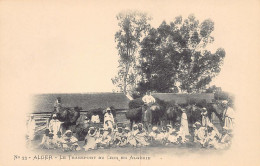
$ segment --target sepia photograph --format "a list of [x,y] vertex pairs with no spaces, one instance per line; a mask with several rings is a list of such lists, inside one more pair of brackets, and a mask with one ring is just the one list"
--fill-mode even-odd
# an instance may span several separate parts
[[49,1],[31,0],[27,1],[3,0],[0,4],[0,107],[2,112],[0,161],[1,165],[81,165],[201,165],[259,165],[260,146],[259,113],[259,74],[260,1],[255,0],[247,1],[189,1],[170,0],[160,1],[151,0],[137,1],[121,1],[117,0],[105,1],[67,1]]

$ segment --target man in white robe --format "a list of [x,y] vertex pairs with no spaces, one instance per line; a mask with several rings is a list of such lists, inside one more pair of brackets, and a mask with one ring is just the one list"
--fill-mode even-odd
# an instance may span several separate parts
[[114,119],[112,112],[111,114],[111,110],[112,109],[108,108],[107,107],[106,112],[104,116],[104,129],[107,130],[109,128],[113,129],[113,126],[115,122]]
[[201,112],[202,118],[202,126],[205,127],[206,127],[211,123],[208,116],[208,112],[207,112],[206,108],[202,108],[202,114]]
[[234,126],[235,113],[233,108],[229,107],[226,109],[225,110],[223,114],[224,124],[224,128],[227,130],[233,130]]
[[52,119],[50,120],[49,125],[49,130],[53,132],[54,136],[54,140],[55,139],[57,138],[57,134],[60,130],[61,133],[61,124],[64,122],[62,122],[57,119],[55,114],[54,114]]
[[36,127],[36,123],[34,117],[34,115],[30,115],[30,118],[27,124],[27,132],[28,138],[30,141],[34,140]]

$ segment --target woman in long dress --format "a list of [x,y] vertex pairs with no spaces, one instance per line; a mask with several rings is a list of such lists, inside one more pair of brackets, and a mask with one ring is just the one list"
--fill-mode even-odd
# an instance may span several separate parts
[[182,134],[186,136],[190,135],[189,130],[188,124],[187,115],[184,108],[183,110],[182,108],[181,123],[180,130]]

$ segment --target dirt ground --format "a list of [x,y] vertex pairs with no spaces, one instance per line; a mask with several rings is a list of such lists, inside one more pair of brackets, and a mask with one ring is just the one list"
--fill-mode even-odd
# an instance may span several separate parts
[[[202,148],[201,146],[192,144],[175,145],[173,144],[163,146],[163,145],[140,147],[134,148],[136,147],[120,147],[105,149],[100,149],[88,151],[84,151],[84,148],[79,151],[68,152],[64,152],[60,149],[43,149],[39,148],[40,141],[33,141],[33,142],[30,147],[31,151],[44,154],[59,155],[63,154],[66,155],[85,155],[83,156],[90,155],[106,155],[105,157],[108,155],[118,154],[123,155],[138,155],[155,156],[159,154],[161,155],[180,156],[190,154],[199,154],[203,155],[220,154],[224,153],[227,150],[221,150]],[[80,148],[84,146],[84,141],[79,141]]]

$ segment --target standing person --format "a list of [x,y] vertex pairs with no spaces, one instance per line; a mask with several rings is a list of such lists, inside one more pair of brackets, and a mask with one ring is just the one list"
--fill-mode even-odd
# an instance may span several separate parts
[[142,99],[143,103],[144,101],[144,106],[142,108],[142,122],[144,125],[144,129],[145,127],[146,131],[150,131],[150,127],[152,122],[152,113],[150,109],[150,108],[156,101],[154,97],[152,96],[150,92],[147,92],[145,96]]
[[36,123],[34,117],[34,115],[30,115],[29,122],[28,120],[27,127],[27,132],[28,138],[30,141],[34,140],[36,127]]
[[181,111],[182,109],[181,121],[180,128],[178,132],[179,138],[180,136],[182,140],[181,142],[183,143],[187,141],[186,136],[189,136],[190,135],[189,130],[188,124],[187,115],[185,111],[186,110],[182,108]]
[[144,106],[142,109],[142,121],[144,125],[145,130],[149,132],[150,131],[150,127],[152,123],[152,113],[149,107]]
[[205,107],[202,108],[202,114],[201,112],[202,118],[202,126],[205,127],[206,127],[211,123],[209,119],[207,111]]
[[189,136],[190,135],[189,130],[188,122],[187,115],[185,111],[185,109],[182,109],[181,121],[180,130],[185,136]]
[[234,122],[235,114],[234,109],[228,104],[227,103],[226,110],[225,108],[223,115],[224,125],[223,129],[224,128],[227,130],[233,130],[234,126]]
[[62,107],[61,100],[60,96],[59,98],[58,96],[54,104],[54,111],[59,112],[61,107]]
[[90,127],[88,133],[88,134],[85,138],[85,146],[83,147],[85,150],[85,151],[97,149],[97,143],[96,141],[97,137],[97,133],[94,127]]
[[61,132],[61,124],[64,122],[61,122],[57,119],[56,114],[54,114],[52,119],[50,120],[49,125],[49,130],[53,132],[54,136],[54,139],[58,138],[57,137],[57,133],[60,132]]
[[104,129],[107,130],[109,128],[113,129],[113,126],[115,122],[114,119],[112,112],[111,114],[111,109],[108,107],[106,110],[106,112],[104,116]]

